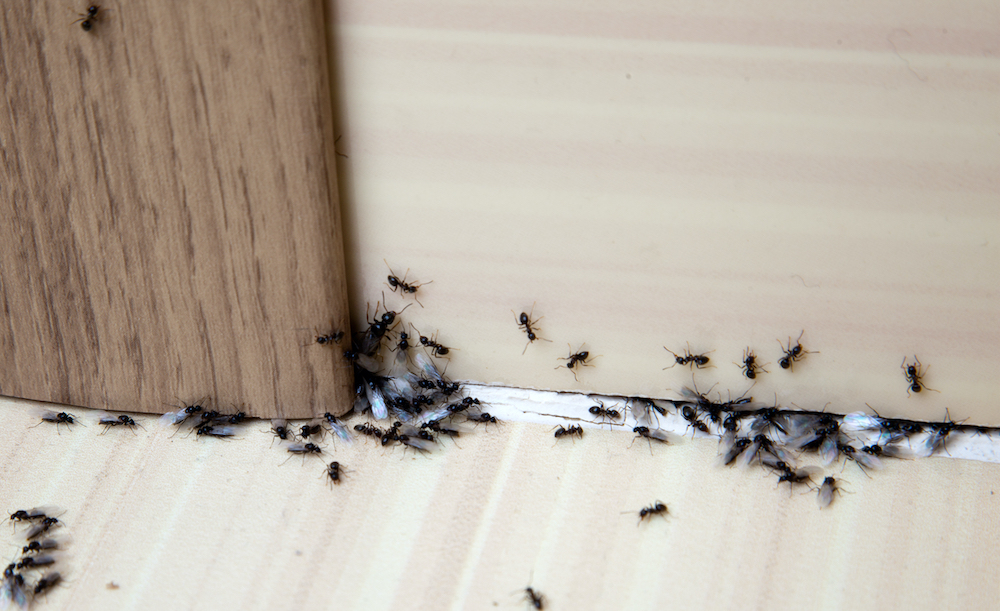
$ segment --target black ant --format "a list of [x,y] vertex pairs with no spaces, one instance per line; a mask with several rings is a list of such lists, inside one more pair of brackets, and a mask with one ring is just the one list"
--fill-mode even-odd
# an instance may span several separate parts
[[770,373],[757,363],[757,357],[751,348],[744,349],[743,364],[739,366],[744,370],[744,375],[749,379],[755,379],[758,372]]
[[390,272],[387,278],[388,284],[393,292],[399,289],[402,294],[409,294],[413,295],[416,302],[423,307],[416,295],[417,290],[424,285],[432,283],[433,281],[426,282],[421,284],[415,284],[407,283],[406,280],[409,270],[409,268],[403,278],[399,279],[394,273],[388,263],[384,260]]
[[302,439],[306,439],[313,435],[321,434],[323,430],[320,424],[304,424],[300,429],[300,436]]
[[287,426],[287,422],[283,419],[276,419],[271,421],[272,425],[271,431],[275,437],[281,440],[286,441],[293,435]]
[[616,421],[622,418],[622,414],[616,409],[606,409],[602,401],[597,400],[598,405],[591,406],[588,410],[590,414],[603,419],[607,419],[612,421]]
[[233,425],[238,425],[242,423],[246,420],[246,413],[241,411],[234,414],[228,415],[221,415],[217,420]]
[[30,556],[24,557],[16,564],[16,569],[33,568],[52,565],[56,562],[56,558],[54,556],[46,555],[39,555],[37,556]]
[[422,424],[420,428],[427,428],[439,434],[443,434],[453,438],[460,437],[461,431],[455,428],[451,428],[447,425],[442,425],[439,420],[432,420]]
[[579,425],[572,425],[566,428],[561,425],[554,431],[554,437],[558,439],[564,436],[570,436],[575,435],[582,438],[583,434],[583,428]]
[[[557,360],[567,361],[565,365],[573,374],[575,378],[578,382],[577,371],[580,368],[576,365],[586,366],[590,366],[589,360],[591,360],[589,352],[581,350],[575,353],[572,352],[572,348],[570,346],[570,355],[567,357],[561,357]],[[555,368],[559,369],[560,365]]]
[[25,510],[17,510],[11,514],[9,518],[11,521],[32,522],[36,520],[43,520],[48,517],[45,512],[45,510],[36,508],[37,509]]
[[469,416],[469,420],[477,423],[490,424],[497,424],[501,422],[498,419],[487,412],[483,412],[475,416]]
[[376,302],[375,319],[368,323],[369,327],[364,333],[359,349],[356,351],[345,351],[344,356],[350,360],[358,360],[354,352],[359,352],[369,356],[374,356],[381,344],[381,340],[392,327],[395,322],[396,316],[413,304],[409,304],[398,312],[387,310],[379,317],[378,310],[382,302]]
[[950,419],[950,412],[946,407],[946,417],[943,423],[928,426],[931,430],[930,434],[924,442],[929,454],[933,454],[943,447],[947,454],[947,446],[946,444],[948,436],[954,431],[960,427],[960,423],[956,423]]
[[646,438],[649,442],[656,441],[664,444],[669,443],[668,437],[661,431],[657,429],[652,430],[645,426],[637,426],[632,429],[636,436],[633,440],[637,439],[640,437]]
[[791,370],[794,363],[804,358],[806,354],[818,352],[808,351],[803,348],[800,341],[804,333],[804,329],[798,338],[794,347],[792,345],[791,339],[789,338],[787,347],[778,340],[781,347],[784,352],[784,356],[779,361],[779,366],[783,369]]
[[828,475],[824,480],[818,489],[818,502],[820,509],[828,507],[832,502],[836,493],[840,493],[840,490],[834,477]]
[[404,331],[399,333],[399,340],[396,346],[396,348],[404,352],[412,347],[409,341],[409,335]]
[[399,421],[395,421],[390,428],[387,429],[381,438],[381,445],[386,446],[392,442],[401,440],[401,436],[398,432],[398,430],[403,424]]
[[436,339],[437,334],[430,338],[422,335],[417,331],[420,343],[425,347],[430,349],[432,355],[439,357],[447,356],[452,348],[445,347],[437,342]]
[[901,367],[907,380],[910,384],[907,391],[909,396],[911,391],[918,393],[925,389],[936,392],[940,392],[928,387],[921,381],[925,371],[918,358],[914,354],[914,364],[907,364],[908,357],[904,357]]
[[367,436],[373,437],[377,439],[381,439],[383,432],[377,427],[369,423],[363,423],[354,426],[355,430],[360,433]]
[[320,447],[312,443],[298,444],[292,444],[287,447],[288,453],[304,455],[311,454],[321,454],[322,450]]
[[132,429],[139,426],[132,418],[124,414],[120,415],[116,418],[110,414],[106,414],[99,417],[99,424],[104,425],[105,427],[105,432],[111,428],[117,426],[123,426]]
[[52,572],[38,579],[33,589],[33,594],[37,597],[61,582],[61,575],[57,572]]
[[325,335],[318,335],[315,339],[315,343],[322,345],[329,345],[335,343],[339,343],[344,335],[344,331],[338,331]]
[[700,369],[708,366],[710,359],[707,355],[714,351],[714,350],[704,354],[692,354],[690,351],[689,343],[682,356],[665,347],[663,348],[671,353],[675,359],[675,364],[663,369],[668,369],[680,365],[692,365]]
[[[537,340],[548,341],[552,341],[538,336],[536,332],[538,331],[537,326],[534,330],[531,325],[537,325],[544,317],[532,320],[534,304],[530,313],[521,312],[519,316],[515,314],[515,318],[518,324],[518,327],[523,329],[527,334],[528,342],[522,352],[522,356],[526,352],[526,348],[532,343]],[[515,311],[511,310],[512,314]]]
[[86,13],[79,14],[80,18],[73,22],[74,23],[80,22],[81,28],[85,31],[90,32],[94,23],[98,22],[98,15],[101,7],[97,5],[92,5],[87,8]]
[[[681,413],[682,417],[688,422],[688,427],[704,433],[710,433],[708,426],[698,418],[698,414],[696,410],[689,405],[686,405],[682,408]],[[695,434],[692,431],[692,436]]]
[[328,466],[325,472],[329,479],[332,484],[340,485],[341,479],[341,466],[339,462],[333,460]]
[[52,528],[62,524],[56,517],[45,517],[40,523],[33,526],[25,535],[26,540],[30,541],[47,532]]
[[802,468],[794,470],[782,461],[777,464],[780,465],[778,469],[781,473],[778,479],[778,485],[784,482],[788,482],[790,486],[790,490],[795,484],[812,483],[811,477],[813,470],[809,468]]
[[235,430],[231,427],[219,427],[213,424],[205,424],[196,429],[196,436],[210,436],[219,438],[235,436]]
[[45,422],[53,423],[56,424],[57,432],[59,425],[64,424],[69,428],[76,424],[83,424],[79,422],[74,415],[66,412],[55,412],[50,410],[45,410],[40,417],[42,421],[33,426],[38,426]]
[[734,440],[732,444],[725,454],[723,461],[726,466],[731,466],[743,453],[752,443],[751,439],[746,437],[742,437]]
[[657,500],[654,505],[642,508],[639,512],[639,523],[656,515],[666,517],[669,512],[667,506],[659,500]]
[[210,422],[219,419],[222,415],[219,411],[215,410],[211,410],[209,411],[205,411],[201,413],[200,418],[201,422],[204,423]]
[[524,589],[525,593],[524,600],[537,610],[544,610],[545,599],[542,593],[538,592],[529,586]]
[[57,549],[59,545],[59,541],[52,539],[45,539],[41,541],[32,541],[27,545],[23,546],[22,553],[23,554],[35,553],[44,550]]

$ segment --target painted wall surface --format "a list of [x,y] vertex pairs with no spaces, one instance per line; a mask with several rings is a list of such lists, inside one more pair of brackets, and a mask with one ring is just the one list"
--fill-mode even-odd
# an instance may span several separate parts
[[[376,2],[331,2],[332,53],[343,197],[355,327],[386,291],[395,310],[407,302],[388,291],[386,260],[400,277],[410,267],[409,281],[428,282],[406,315],[425,334],[461,351],[447,371],[458,378],[525,387],[671,396],[693,381],[689,368],[677,367],[666,350],[708,352],[714,367],[697,373],[698,388],[740,395],[750,387],[737,365],[749,346],[767,367],[750,393],[758,399],[846,413],[870,404],[884,415],[939,420],[946,414],[984,424],[1000,424],[996,402],[1000,352],[1000,8],[993,2],[839,2],[818,7],[790,2],[548,2]],[[802,346],[814,352],[788,372],[779,368],[780,345],[804,331]],[[916,355],[925,368],[928,391],[909,397],[901,362]],[[558,360],[583,345],[598,359],[576,379]],[[528,347],[512,313],[532,310],[545,339]]]

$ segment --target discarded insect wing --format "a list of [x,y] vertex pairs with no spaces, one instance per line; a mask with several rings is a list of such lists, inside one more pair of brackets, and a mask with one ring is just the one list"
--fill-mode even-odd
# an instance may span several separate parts
[[824,465],[828,466],[836,460],[839,454],[837,435],[828,433],[822,441],[819,447],[819,453]]
[[787,438],[786,445],[791,448],[796,449],[800,449],[810,441],[816,438],[816,431],[822,427],[819,415],[807,413],[783,413]]
[[389,416],[387,403],[381,389],[373,382],[365,384],[366,395],[374,418],[378,420],[385,420]]
[[883,446],[882,447],[882,455],[888,458],[905,459],[910,459],[915,458],[916,454],[909,448],[901,445],[893,444],[888,444]]
[[882,469],[883,465],[879,457],[882,455],[882,447],[877,445],[866,446],[854,453],[854,459],[862,468],[876,470]]
[[[8,609],[13,608],[23,610],[27,609],[28,605],[28,601],[27,594],[25,590],[23,577],[19,574],[15,573],[13,569],[14,565],[10,565],[4,573],[3,581],[0,584],[0,610],[6,611]],[[13,603],[14,607],[10,607]]]
[[437,383],[444,383],[442,375],[429,357],[421,351],[415,351],[413,355],[413,359],[417,368],[421,373],[423,378],[435,381]]
[[190,415],[183,410],[178,410],[176,411],[164,413],[158,420],[159,424],[162,426],[175,426],[184,422]]
[[666,416],[666,409],[649,399],[641,397],[631,397],[626,400],[626,408],[632,415],[638,424],[658,429],[659,423],[657,414],[661,416]]
[[849,433],[876,431],[882,430],[883,426],[883,420],[877,417],[868,415],[863,412],[853,412],[843,416],[841,427],[845,432]]

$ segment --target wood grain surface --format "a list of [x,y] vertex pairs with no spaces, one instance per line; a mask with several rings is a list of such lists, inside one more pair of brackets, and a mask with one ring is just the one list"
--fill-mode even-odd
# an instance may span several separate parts
[[[153,417],[139,417],[146,430],[101,432],[89,413],[75,412],[88,427],[42,426],[24,403],[0,399],[0,462],[12,476],[0,480],[5,513],[47,504],[61,508],[68,555],[59,567],[68,581],[37,609],[335,610],[524,610],[523,588],[530,584],[546,595],[551,610],[664,609],[992,609],[1000,592],[1000,564],[992,560],[1000,543],[999,464],[939,458],[893,461],[867,478],[855,465],[832,469],[845,490],[828,509],[819,510],[815,491],[776,486],[775,477],[763,470],[719,467],[715,439],[679,439],[668,447],[632,443],[632,432],[590,429],[581,440],[555,442],[550,425],[509,422],[476,429],[426,455],[361,439],[350,445],[326,441],[324,457],[291,457],[271,436],[268,422],[251,421],[232,441],[200,438],[158,427]],[[0,553],[15,559],[23,529],[2,525]],[[669,506],[670,517],[638,523],[638,510],[659,499]],[[346,471],[340,486],[324,480],[325,463],[336,460]]]
[[85,4],[21,1],[6,3],[0,15],[0,85],[6,105],[0,116],[0,390],[4,395],[76,405],[131,411],[165,411],[182,402],[204,399],[257,416],[300,416],[349,410],[350,369],[341,366],[338,351],[314,344],[317,332],[348,331],[346,285],[334,160],[323,3],[316,1],[229,4],[196,2],[134,2],[103,5],[88,33],[73,21]]

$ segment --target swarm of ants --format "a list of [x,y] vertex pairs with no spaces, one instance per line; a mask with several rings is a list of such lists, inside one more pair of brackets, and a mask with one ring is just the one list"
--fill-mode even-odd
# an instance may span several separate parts
[[61,554],[65,546],[65,541],[56,534],[64,524],[55,514],[59,511],[49,506],[25,510],[20,508],[11,513],[8,519],[16,525],[22,525],[27,527],[21,534],[23,544],[20,557],[6,566],[0,588],[0,602],[5,610],[12,603],[17,608],[23,610],[28,608],[32,602],[41,600],[47,593],[62,582],[62,575],[54,569],[61,559]]
[[[597,400],[575,419],[590,426],[631,427],[634,442],[649,446],[670,444],[669,420],[696,436],[713,436],[719,440],[719,463],[723,466],[758,466],[773,475],[776,485],[812,489],[820,509],[830,506],[842,490],[840,476],[826,475],[813,463],[855,465],[864,476],[883,467],[883,460],[946,454],[948,439],[955,433],[983,430],[952,421],[949,415],[940,423],[925,423],[858,412],[842,415],[761,404],[746,396],[733,400],[714,399],[696,389],[683,388],[680,398],[604,397],[620,406]],[[467,387],[446,377],[447,368],[438,366],[457,349],[440,344],[437,331],[428,337],[402,319],[407,306],[390,309],[383,294],[361,330],[351,336],[340,329],[317,335],[312,343],[354,371],[354,413],[373,419],[350,427],[331,413],[300,424],[272,419],[270,432],[290,459],[300,456],[303,463],[322,458],[322,476],[333,489],[342,483],[348,470],[338,461],[326,460],[325,438],[348,444],[361,437],[380,449],[400,448],[419,454],[429,453],[485,424],[484,428],[501,423]],[[59,521],[40,510],[18,510],[9,519],[32,524],[26,535],[25,557],[7,567],[2,592],[10,600],[27,600],[60,583],[59,573],[50,573],[31,582],[23,575],[50,564],[39,552],[59,546],[43,535]],[[204,401],[182,404],[159,420],[196,438],[233,438],[247,419],[242,411],[224,414]],[[809,354],[819,354],[802,347],[802,332],[795,341],[781,342],[780,368],[789,372]],[[915,356],[901,363],[909,394],[931,389],[922,382],[927,370]],[[414,299],[422,285],[396,275],[390,268],[387,285],[400,299]],[[596,358],[587,349],[570,347],[568,355],[559,360],[575,376]],[[749,381],[770,372],[749,346],[737,365]],[[533,305],[530,312],[515,313],[515,322],[528,338],[523,350],[541,338]],[[695,354],[688,345],[681,354],[670,351],[674,364],[697,369],[712,367],[708,353]],[[108,432],[116,428],[133,429],[139,426],[129,415],[100,414],[97,422]],[[70,429],[83,422],[68,412],[45,411],[39,422]],[[638,511],[640,525],[670,514],[666,504],[658,500]],[[557,442],[583,439],[583,425],[559,425],[552,433]],[[539,591],[525,587],[525,600],[539,610],[545,603]]]

